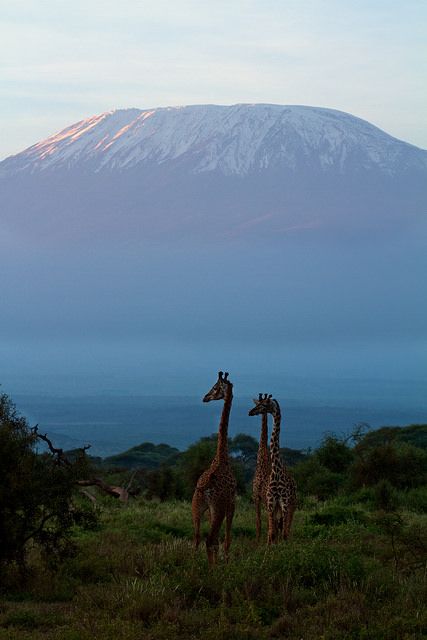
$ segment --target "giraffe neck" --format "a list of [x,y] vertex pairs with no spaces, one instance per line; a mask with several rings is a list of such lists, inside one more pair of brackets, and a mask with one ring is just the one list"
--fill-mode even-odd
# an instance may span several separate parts
[[268,448],[267,444],[268,440],[268,424],[267,426],[268,414],[262,414],[262,422],[260,439],[257,458],[257,462],[260,463],[268,461]]
[[224,398],[224,404],[219,427],[217,448],[217,452],[216,456],[219,461],[228,460],[228,426],[233,396],[232,391],[232,384],[229,384]]
[[279,407],[276,402],[276,407],[272,414],[273,416],[273,427],[270,444],[270,452],[272,465],[273,467],[278,464],[282,465],[280,454],[280,435],[281,415]]

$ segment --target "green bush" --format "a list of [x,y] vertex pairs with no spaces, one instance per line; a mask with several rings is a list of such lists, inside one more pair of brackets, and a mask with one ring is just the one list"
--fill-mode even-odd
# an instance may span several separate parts
[[427,451],[421,449],[410,444],[397,442],[388,442],[368,449],[362,444],[355,447],[355,459],[350,468],[350,476],[354,488],[377,485],[380,481],[387,480],[395,487],[401,489],[412,488],[427,484]]
[[93,513],[90,507],[81,508],[72,502],[75,484],[84,466],[84,461],[77,461],[68,465],[60,464],[57,458],[50,454],[38,455],[35,449],[37,435],[30,429],[26,420],[18,415],[15,407],[9,398],[4,393],[0,398],[0,465],[1,473],[0,496],[0,567],[14,561],[24,567],[27,550],[30,544],[39,546],[52,561],[61,555],[69,553],[72,547],[70,539],[71,530],[75,524],[93,523]]
[[328,435],[323,440],[321,446],[316,450],[316,455],[321,465],[325,467],[330,471],[336,473],[342,473],[346,472],[354,457],[354,453],[345,442],[333,435]]
[[376,508],[386,511],[393,511],[397,509],[399,505],[399,498],[398,493],[396,490],[387,479],[382,479],[374,488],[374,504]]
[[318,500],[325,500],[330,497],[336,495],[344,483],[345,478],[342,474],[334,472],[322,465],[316,456],[313,456],[293,467],[292,472],[297,484],[298,492],[302,494],[315,496]]
[[363,523],[366,521],[366,517],[360,509],[333,504],[325,509],[316,512],[310,516],[309,523],[330,526],[338,525],[349,522],[356,522]]
[[420,513],[427,513],[427,486],[423,486],[401,492],[400,497],[400,502],[401,506],[406,507],[408,510]]

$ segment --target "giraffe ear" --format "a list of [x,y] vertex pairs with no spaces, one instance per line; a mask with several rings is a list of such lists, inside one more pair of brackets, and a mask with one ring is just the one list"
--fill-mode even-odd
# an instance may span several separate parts
[[253,402],[256,406],[258,404],[259,400],[255,399],[253,399]]

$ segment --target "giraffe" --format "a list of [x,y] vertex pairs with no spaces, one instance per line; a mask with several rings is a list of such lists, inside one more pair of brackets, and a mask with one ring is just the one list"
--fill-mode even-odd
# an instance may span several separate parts
[[194,530],[194,543],[197,550],[200,542],[200,527],[201,517],[205,511],[209,510],[210,529],[206,541],[206,546],[209,565],[216,564],[219,545],[219,534],[222,523],[225,517],[226,525],[224,547],[225,558],[228,559],[228,553],[231,542],[231,526],[235,508],[236,484],[228,454],[228,425],[233,396],[233,385],[228,379],[228,374],[221,371],[218,374],[218,380],[207,394],[203,397],[203,402],[209,402],[213,400],[224,400],[224,405],[220,421],[218,435],[217,450],[209,468],[201,475],[197,482],[192,501],[192,511]]
[[[258,542],[261,535],[261,509],[263,504],[266,509],[267,503],[266,495],[271,468],[270,456],[268,446],[268,436],[267,413],[262,413],[261,431],[257,457],[256,469],[253,481],[253,500],[255,505],[256,517],[256,538]],[[262,398],[262,394],[259,394],[259,402]]]
[[281,415],[280,406],[277,400],[273,399],[271,395],[265,394],[255,401],[255,406],[249,412],[250,416],[272,413],[273,419],[273,428],[270,443],[271,471],[266,494],[268,518],[268,544],[277,543],[280,533],[285,541],[288,538],[296,505],[296,484],[292,476],[288,471],[280,456],[280,433]]

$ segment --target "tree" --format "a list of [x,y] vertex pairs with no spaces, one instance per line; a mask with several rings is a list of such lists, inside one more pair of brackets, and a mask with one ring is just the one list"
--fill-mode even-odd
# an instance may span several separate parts
[[354,457],[353,451],[350,448],[345,441],[332,434],[328,434],[323,440],[321,446],[317,449],[316,454],[320,464],[327,468],[330,471],[334,473],[343,473],[347,471]]
[[94,517],[91,507],[83,508],[76,505],[72,500],[77,480],[83,475],[86,464],[84,453],[71,462],[63,464],[59,456],[50,452],[39,455],[36,450],[36,443],[38,439],[37,429],[30,429],[26,419],[18,414],[15,406],[6,394],[0,394],[0,467],[1,473],[0,496],[0,566],[14,561],[23,567],[30,544],[38,545],[51,559],[56,558],[72,548],[70,537],[72,527],[76,524],[87,525],[94,522]]

